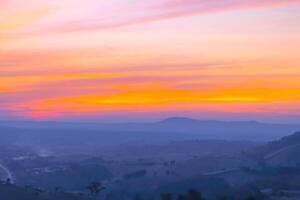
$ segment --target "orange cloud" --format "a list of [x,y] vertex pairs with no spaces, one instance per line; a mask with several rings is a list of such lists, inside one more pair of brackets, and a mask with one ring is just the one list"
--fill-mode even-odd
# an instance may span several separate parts
[[15,88],[13,88],[7,85],[1,85],[1,82],[0,84],[0,93],[1,93],[16,92],[18,90]]
[[196,91],[182,90],[150,90],[138,91],[124,92],[108,95],[107,94],[90,96],[85,96],[51,99],[47,99],[35,102],[31,105],[31,109],[38,111],[41,110],[60,113],[69,112],[75,113],[97,111],[129,110],[140,109],[144,110],[151,109],[157,109],[166,110],[171,109],[176,110],[186,108],[197,110],[200,109],[205,109],[205,105],[223,105],[225,109],[227,104],[240,105],[244,104],[246,105],[253,104],[249,108],[249,110],[255,111],[255,104],[283,102],[300,102],[300,89],[287,89],[282,90],[272,89],[254,89],[250,90],[238,89],[227,89],[223,90],[217,89],[212,90],[200,90]]

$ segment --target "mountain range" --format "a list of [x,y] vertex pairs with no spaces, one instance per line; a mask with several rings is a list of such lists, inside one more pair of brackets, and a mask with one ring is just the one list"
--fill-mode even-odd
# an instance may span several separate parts
[[200,120],[177,117],[165,119],[161,121],[149,123],[117,123],[113,124],[103,123],[86,123],[64,122],[58,122],[44,121],[40,122],[34,121],[0,121],[0,127],[1,143],[37,143],[74,144],[81,143],[116,144],[132,142],[138,142],[147,143],[171,141],[197,139],[237,140],[248,140],[260,142],[275,140],[285,136],[289,134],[300,130],[300,124],[279,124],[263,123],[255,121],[227,121],[205,120]]

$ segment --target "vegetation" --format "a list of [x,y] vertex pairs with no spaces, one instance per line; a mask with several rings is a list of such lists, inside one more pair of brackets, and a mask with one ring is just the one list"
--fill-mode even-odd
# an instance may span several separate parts
[[91,192],[89,193],[93,196],[98,196],[102,190],[106,189],[105,188],[102,184],[101,182],[95,181],[93,182],[91,182],[87,187],[87,189]]

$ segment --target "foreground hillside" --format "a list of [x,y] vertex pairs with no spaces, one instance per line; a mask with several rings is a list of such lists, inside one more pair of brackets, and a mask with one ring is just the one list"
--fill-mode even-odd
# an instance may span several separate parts
[[269,166],[278,167],[296,167],[294,168],[300,167],[300,132],[297,132],[289,136],[286,136],[279,140],[272,141],[265,145],[255,148],[251,151],[249,153],[250,156],[256,159],[261,161],[264,164]]

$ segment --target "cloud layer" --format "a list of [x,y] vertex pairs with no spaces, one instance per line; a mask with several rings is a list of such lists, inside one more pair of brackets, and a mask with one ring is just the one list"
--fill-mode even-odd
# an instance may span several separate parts
[[291,8],[298,11],[300,0],[138,0],[52,0],[14,0],[0,1],[0,112],[11,117],[24,117],[40,119],[63,118],[81,115],[109,115],[147,113],[180,113],[238,113],[242,111],[259,115],[259,113],[294,114],[300,110],[300,81],[299,58],[300,12],[292,12]]

